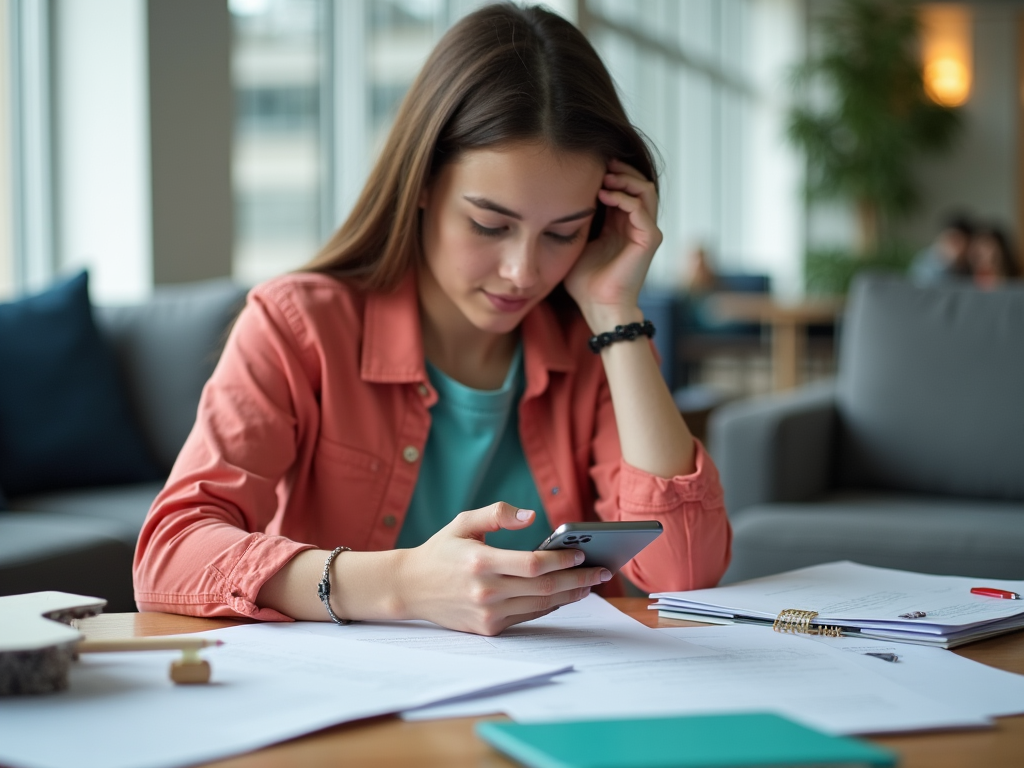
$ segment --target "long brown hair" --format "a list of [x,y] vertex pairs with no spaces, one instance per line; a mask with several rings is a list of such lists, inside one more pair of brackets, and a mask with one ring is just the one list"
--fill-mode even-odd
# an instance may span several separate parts
[[541,8],[501,3],[482,8],[459,21],[439,41],[403,101],[383,150],[349,217],[304,270],[326,273],[355,283],[367,290],[387,291],[395,288],[410,268],[420,261],[419,194],[444,164],[455,161],[464,151],[527,140],[544,140],[557,150],[592,153],[604,159],[619,158],[656,182],[656,167],[650,147],[627,117],[608,72],[585,36],[567,20]]

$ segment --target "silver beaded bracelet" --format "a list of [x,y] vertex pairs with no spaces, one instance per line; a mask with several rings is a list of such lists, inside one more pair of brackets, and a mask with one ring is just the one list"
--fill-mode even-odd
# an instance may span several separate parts
[[329,616],[333,622],[339,625],[347,625],[353,623],[353,620],[339,618],[333,610],[330,604],[331,585],[330,582],[330,567],[335,557],[340,553],[344,551],[352,551],[349,547],[339,546],[332,551],[326,560],[322,577],[317,586],[317,592],[318,596],[325,606]]

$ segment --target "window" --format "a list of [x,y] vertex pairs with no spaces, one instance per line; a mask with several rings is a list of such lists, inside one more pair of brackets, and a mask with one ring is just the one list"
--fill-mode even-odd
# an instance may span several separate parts
[[686,251],[700,244],[709,249],[721,269],[734,270],[745,268],[744,182],[748,156],[749,104],[755,95],[748,79],[749,0],[646,0],[630,5],[612,0],[590,0],[588,34],[612,73],[631,119],[652,139],[664,162],[659,223],[666,237],[649,275],[654,283],[679,283]]
[[342,222],[354,203],[391,126],[399,104],[436,42],[453,21],[480,3],[459,3],[467,7],[456,8],[454,0],[353,0],[335,6],[334,32],[335,50],[334,62],[335,98],[333,133],[334,138],[332,230]]
[[[340,224],[358,194],[391,124],[399,103],[435,43],[457,11],[446,0],[348,0],[336,3],[325,0],[231,0],[235,39],[232,60],[236,97],[236,131],[233,174],[236,198],[235,276],[253,283],[297,267],[311,259],[323,241]],[[475,4],[465,2],[459,12],[470,10]]]
[[321,240],[322,200],[326,170],[321,135],[321,96],[327,72],[322,42],[326,9],[323,0],[231,0],[233,32],[232,69],[236,107],[232,171],[236,210],[234,271],[237,278],[251,284],[294,268],[311,259]]
[[10,151],[8,168],[11,187],[10,202],[10,277],[15,292],[41,288],[53,278],[55,264],[53,233],[53,171],[51,135],[51,106],[50,11],[49,4],[12,0],[6,4],[4,47],[5,65],[10,73],[7,83],[11,118],[8,122]]
[[[481,4],[475,0],[243,0],[232,0],[236,33],[234,59],[238,106],[235,176],[238,204],[236,274],[253,282],[306,263],[352,207],[391,124],[400,101],[437,40],[453,21]],[[686,253],[700,243],[710,250],[721,270],[779,272],[777,261],[795,262],[801,228],[797,188],[787,197],[778,190],[779,168],[760,159],[766,148],[773,158],[781,141],[780,126],[765,121],[764,74],[757,72],[757,4],[752,0],[589,0],[584,3],[561,2],[570,17],[582,6],[584,28],[613,74],[630,117],[652,139],[664,162],[660,223],[666,238],[649,274],[653,283],[679,283]],[[763,195],[775,200],[793,198],[792,210],[761,210]],[[776,17],[795,1],[773,0]],[[779,233],[778,221],[793,219],[788,233]],[[768,111],[778,119],[777,104]]]
[[[712,251],[721,267],[788,275],[798,284],[803,225],[798,161],[787,157],[781,137],[784,106],[777,81],[802,44],[802,0],[560,0],[548,3],[574,20],[576,15],[613,73],[630,116],[651,138],[665,161],[660,222],[667,238],[651,269],[651,281],[677,283],[683,254],[700,241]],[[231,55],[236,112],[232,159],[236,222],[233,274],[246,282],[255,282],[307,263],[352,207],[407,89],[437,40],[454,21],[483,3],[476,0],[229,0],[233,32]],[[54,97],[48,71],[65,60],[46,50],[51,40],[58,50],[68,41],[50,31],[46,3],[8,1],[11,31],[12,91],[12,201],[16,290],[45,283],[65,260],[54,253],[68,234],[54,219],[63,180],[55,165],[49,106]],[[145,24],[119,4],[107,14],[124,28],[125,45],[146,56]],[[146,174],[144,141],[134,162]],[[72,22],[74,4],[57,4]],[[139,98],[145,104],[145,84],[140,74]],[[148,259],[142,247],[124,250]],[[88,83],[79,99],[89,104]]]
[[12,208],[13,204],[12,189],[13,176],[10,127],[12,122],[10,84],[13,67],[12,45],[13,35],[10,26],[10,5],[4,2],[0,7],[0,41],[4,42],[0,50],[0,301],[14,293],[14,241]]

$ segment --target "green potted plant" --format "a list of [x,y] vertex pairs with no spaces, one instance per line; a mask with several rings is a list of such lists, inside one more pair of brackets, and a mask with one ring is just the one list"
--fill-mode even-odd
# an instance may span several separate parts
[[854,204],[859,232],[855,252],[830,251],[808,254],[806,265],[809,291],[842,293],[854,272],[867,267],[904,268],[912,253],[892,238],[892,223],[915,208],[919,198],[912,165],[919,156],[948,150],[963,124],[958,110],[933,103],[925,92],[918,46],[919,24],[913,7],[903,0],[841,0],[813,22],[815,51],[794,70],[792,81],[797,94],[797,104],[789,111],[787,137],[805,155],[807,201],[838,200]]

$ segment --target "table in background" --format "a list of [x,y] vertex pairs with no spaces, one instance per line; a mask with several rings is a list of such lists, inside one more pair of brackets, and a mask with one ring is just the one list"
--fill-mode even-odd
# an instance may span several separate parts
[[[473,735],[474,718],[409,723],[389,716],[338,726],[287,742],[211,764],[223,768],[274,768],[287,765],[300,765],[312,768],[343,765],[402,766],[429,766],[491,768],[515,766]],[[878,737],[870,740],[899,752],[899,768],[1019,768],[1024,762],[1024,715],[998,719],[994,728]],[[204,619],[156,613],[102,615],[78,622],[81,629],[91,639],[149,636],[195,632],[235,625],[240,622],[222,619]],[[1024,631],[956,648],[955,653],[998,668],[1024,675]],[[646,607],[651,601],[641,598],[615,598],[609,602],[639,621],[653,627],[707,626],[663,619]],[[103,749],[102,740],[91,749]],[[210,657],[216,671],[215,652]],[[131,727],[129,723],[120,723],[119,728]]]
[[841,313],[843,304],[841,299],[831,298],[808,299],[797,302],[781,302],[768,295],[741,293],[717,293],[710,296],[710,311],[718,318],[724,321],[758,322],[771,328],[773,390],[778,391],[792,389],[799,384],[800,365],[805,357],[806,331],[808,325],[834,323]]

